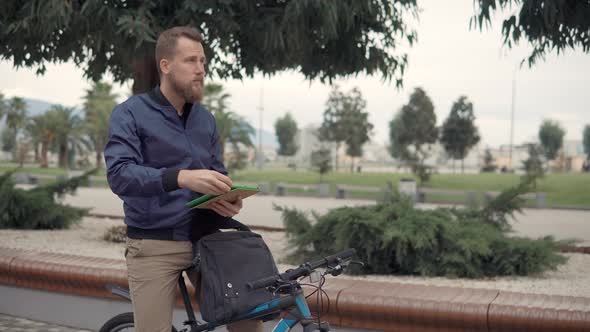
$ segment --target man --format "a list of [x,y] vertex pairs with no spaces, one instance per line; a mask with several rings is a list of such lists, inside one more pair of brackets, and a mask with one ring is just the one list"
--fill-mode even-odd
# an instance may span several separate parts
[[[161,33],[157,41],[155,53],[161,84],[148,93],[133,96],[115,108],[111,115],[108,141],[104,153],[107,166],[107,178],[112,191],[124,201],[125,222],[127,227],[126,259],[136,330],[141,332],[170,331],[175,291],[179,274],[191,265],[192,257],[191,232],[214,229],[217,223],[238,213],[242,207],[242,200],[232,203],[220,201],[210,207],[211,211],[199,214],[185,207],[185,203],[201,194],[221,194],[230,190],[232,183],[221,160],[219,141],[213,116],[199,104],[203,96],[206,58],[202,44],[202,36],[196,29],[188,27],[175,27]],[[261,321],[247,321],[228,326],[229,331],[261,331]]]

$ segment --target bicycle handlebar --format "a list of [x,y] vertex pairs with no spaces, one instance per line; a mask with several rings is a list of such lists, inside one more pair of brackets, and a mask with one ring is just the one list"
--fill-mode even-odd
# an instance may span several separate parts
[[339,253],[329,256],[317,261],[309,263],[309,262],[303,264],[297,268],[283,273],[253,281],[247,283],[248,288],[253,290],[271,286],[281,280],[286,281],[294,280],[300,277],[310,275],[315,269],[333,264],[345,259],[352,257],[355,253],[355,249],[349,249]]

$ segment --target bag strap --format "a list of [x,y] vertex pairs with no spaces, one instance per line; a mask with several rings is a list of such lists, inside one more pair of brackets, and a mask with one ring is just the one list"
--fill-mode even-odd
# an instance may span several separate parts
[[216,222],[216,227],[217,225],[219,229],[235,229],[239,231],[252,231],[249,227],[233,218],[229,217],[224,217],[222,218]]
[[229,217],[224,217],[211,210],[199,209],[196,213],[192,222],[191,236],[191,240],[195,242],[204,236],[215,232],[221,229],[235,229],[241,231],[252,231],[249,227],[234,219]]

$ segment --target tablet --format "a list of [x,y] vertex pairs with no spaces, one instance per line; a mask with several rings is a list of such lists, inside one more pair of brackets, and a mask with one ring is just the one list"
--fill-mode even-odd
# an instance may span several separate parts
[[240,198],[244,199],[245,198],[253,195],[259,192],[259,188],[255,186],[237,185],[233,185],[230,191],[226,193],[219,195],[207,194],[186,203],[186,207],[187,206],[192,209],[195,208],[207,208],[209,203],[219,200],[223,200],[233,202]]

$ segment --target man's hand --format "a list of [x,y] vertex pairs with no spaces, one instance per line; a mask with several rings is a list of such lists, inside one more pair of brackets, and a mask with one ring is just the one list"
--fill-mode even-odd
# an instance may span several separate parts
[[178,174],[178,185],[182,188],[186,188],[198,193],[219,195],[230,191],[231,189],[232,182],[230,178],[216,171],[199,169],[200,170],[181,170]]
[[238,198],[238,200],[232,203],[227,201],[221,200],[221,199],[210,203],[207,207],[212,210],[224,217],[232,217],[237,214],[238,214],[242,207],[242,198]]

